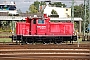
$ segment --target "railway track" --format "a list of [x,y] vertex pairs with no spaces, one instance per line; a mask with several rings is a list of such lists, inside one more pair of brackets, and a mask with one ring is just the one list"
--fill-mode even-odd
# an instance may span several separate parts
[[34,45],[31,44],[27,45],[19,45],[5,44],[4,45],[0,44],[0,60],[90,60],[90,44],[80,44],[79,48],[77,45],[78,44],[68,45],[64,44],[58,45],[51,44],[47,45],[38,44]]
[[41,49],[28,49],[30,50],[22,49],[15,49],[17,50],[13,49],[7,49],[5,50],[0,50],[1,54],[0,52],[0,60],[2,59],[13,60],[11,59],[16,60],[21,60],[19,59],[24,60],[49,60],[49,59],[51,60],[56,59],[54,60],[60,59],[65,60],[69,59],[67,60],[74,60],[72,59],[77,60],[90,60],[90,50],[88,49],[73,49],[75,50],[71,49],[43,49],[45,50]]
[[57,44],[59,45],[55,44],[45,44],[47,45],[39,44],[32,45],[32,44],[25,45],[21,45],[9,44],[0,44],[0,49],[47,49],[45,48],[50,49],[62,49],[60,48],[65,49],[90,49],[90,44],[80,44],[78,47],[78,44],[66,44],[68,45],[64,44]]
[[2,54],[6,54],[10,53],[8,54],[13,53],[54,53],[52,52],[57,53],[90,53],[90,49],[1,49],[0,52]]
[[32,56],[27,57],[29,56],[26,57],[26,56],[23,57],[13,57],[9,58],[11,57],[0,58],[0,60],[90,60],[88,57],[84,56],[57,56],[59,57],[51,56],[53,57],[49,56],[45,56],[47,57],[43,56],[37,56],[39,57],[35,56],[34,57]]

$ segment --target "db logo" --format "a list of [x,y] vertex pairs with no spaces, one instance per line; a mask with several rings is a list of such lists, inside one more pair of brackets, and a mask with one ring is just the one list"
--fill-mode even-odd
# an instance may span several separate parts
[[37,28],[42,29],[46,29],[46,26],[37,26]]

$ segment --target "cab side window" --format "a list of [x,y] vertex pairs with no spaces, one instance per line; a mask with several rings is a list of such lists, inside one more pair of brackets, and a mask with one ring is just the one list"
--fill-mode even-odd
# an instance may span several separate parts
[[38,24],[44,24],[44,20],[38,20]]
[[33,24],[36,24],[36,19],[34,19],[33,22]]

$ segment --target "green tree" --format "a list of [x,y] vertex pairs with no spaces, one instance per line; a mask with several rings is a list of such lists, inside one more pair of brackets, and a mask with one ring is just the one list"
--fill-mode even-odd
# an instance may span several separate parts
[[[75,5],[74,8],[74,17],[79,17],[83,19],[84,19],[84,5],[82,3],[81,5],[77,6],[79,5]],[[79,23],[74,22],[74,26],[76,30]],[[82,25],[82,30],[83,28],[83,23]]]
[[9,26],[10,22],[11,21],[0,21],[0,26],[1,30],[6,30],[6,32],[9,28],[10,30],[10,24]]
[[51,14],[54,15],[52,14],[57,15],[57,12],[53,9],[52,8]]
[[22,13],[22,12],[19,8],[17,11],[18,13]]
[[[39,6],[45,5],[47,4],[43,1],[39,2],[38,0],[37,1],[33,1],[35,2],[29,6],[29,9],[30,13],[38,13],[39,11]],[[42,10],[42,12],[43,12],[43,11]]]
[[41,1],[40,4],[40,6],[45,5],[47,4],[43,1]]
[[38,1],[34,1],[34,7],[35,5],[37,12],[39,9],[39,4],[41,3],[37,0]]
[[54,4],[50,3],[51,6],[61,7],[63,7],[61,6],[66,7],[66,5],[60,2],[56,2],[52,3]]
[[[74,7],[74,17],[81,17],[84,21],[85,10],[85,6],[82,4],[78,5],[80,6],[76,5]],[[89,22],[88,21],[88,15],[89,17],[88,10],[89,12],[88,7],[88,5],[86,5],[86,24],[83,20],[82,23],[82,32],[83,30],[83,24],[84,22],[86,27],[87,27]],[[78,25],[77,24],[77,26],[78,26]]]
[[27,10],[26,13],[29,13]]
[[38,11],[36,7],[32,4],[33,5],[30,5],[29,9],[30,13],[37,13]]
[[80,18],[84,19],[84,5],[82,3],[81,5],[77,6],[79,5],[75,5],[74,8],[74,17],[82,17]]

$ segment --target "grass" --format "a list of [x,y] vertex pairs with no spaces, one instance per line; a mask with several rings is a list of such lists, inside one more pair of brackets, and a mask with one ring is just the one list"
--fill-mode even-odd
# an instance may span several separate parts
[[[10,38],[0,38],[0,42],[12,42],[12,39]],[[8,32],[0,32],[0,36],[11,36],[12,34]]]
[[11,36],[12,34],[8,32],[0,32],[0,36]]
[[77,40],[77,42],[82,43],[82,38],[81,38]]
[[84,44],[90,43],[90,41],[84,40],[86,41],[82,41],[82,38],[80,38],[79,40],[78,38],[77,44],[78,42]]
[[0,38],[0,42],[12,42],[12,39],[10,38]]

